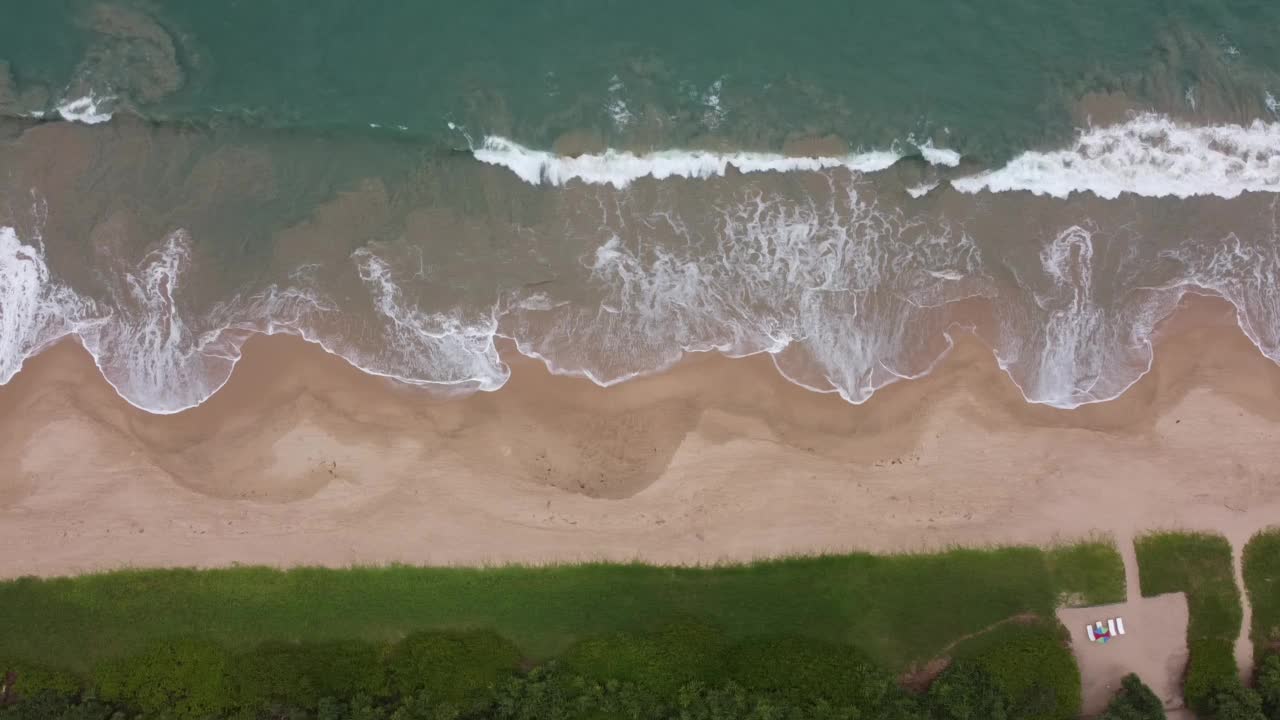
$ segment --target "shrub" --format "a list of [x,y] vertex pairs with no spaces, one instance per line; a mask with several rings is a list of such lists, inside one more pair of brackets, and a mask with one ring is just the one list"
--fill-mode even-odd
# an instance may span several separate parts
[[499,684],[496,690],[492,715],[497,720],[553,720],[570,717],[571,699],[565,691],[565,683],[556,675],[554,667],[546,668],[536,668],[526,675],[509,678]]
[[1189,645],[1189,662],[1184,681],[1183,692],[1187,705],[1199,714],[1209,714],[1214,696],[1224,688],[1240,685],[1237,667],[1235,662],[1233,643],[1222,639],[1211,638],[1193,641]]
[[724,658],[726,643],[722,632],[715,628],[695,622],[672,623],[652,633],[617,633],[603,638],[584,640],[569,648],[560,663],[566,672],[599,681],[612,680],[634,684],[660,695],[673,697],[680,688],[694,681],[717,683],[725,676]]
[[1256,675],[1256,688],[1262,702],[1263,712],[1269,720],[1280,720],[1280,654],[1272,652],[1266,655],[1258,668]]
[[[1070,720],[1078,715],[1081,703],[1081,687],[1079,670],[1067,644],[1064,630],[1059,624],[1036,620],[1030,623],[1009,623],[989,633],[968,649],[971,658],[988,672],[1005,694],[1008,714],[1012,718],[1031,720]],[[962,653],[967,649],[962,646],[957,652]]]
[[81,680],[71,673],[47,667],[34,663],[0,659],[0,703],[6,698],[30,697],[47,691],[61,695],[76,695],[81,687]]
[[1201,716],[1217,720],[1266,720],[1262,712],[1262,703],[1257,693],[1245,687],[1238,681],[1218,687],[1209,698],[1207,712]]
[[752,638],[736,644],[728,651],[728,665],[731,678],[748,691],[762,693],[796,705],[801,705],[824,699],[838,706],[852,706],[869,715],[873,710],[893,703],[902,692],[891,676],[852,647],[804,639],[786,638]]
[[239,705],[256,709],[278,704],[311,710],[315,710],[321,697],[351,698],[358,695],[379,696],[387,694],[388,685],[380,648],[371,644],[358,642],[328,642],[309,644],[268,643],[236,657],[231,672],[231,686]]
[[393,648],[387,661],[391,689],[405,697],[418,695],[424,691],[441,702],[472,705],[502,681],[517,672],[521,658],[520,652],[511,642],[490,631],[470,631],[466,632],[420,632],[406,637]]
[[1111,701],[1099,720],[1165,720],[1166,716],[1162,702],[1149,687],[1144,684],[1136,674],[1130,673],[1123,678],[1121,689]]
[[165,711],[172,718],[199,718],[226,713],[232,705],[227,679],[229,656],[221,647],[207,641],[188,639],[154,644],[141,654],[102,663],[94,672],[95,683],[102,698],[135,708],[150,716]]
[[974,662],[962,660],[953,663],[930,685],[926,697],[931,719],[937,720],[1004,720],[1008,717],[1005,694],[992,675],[982,666]]

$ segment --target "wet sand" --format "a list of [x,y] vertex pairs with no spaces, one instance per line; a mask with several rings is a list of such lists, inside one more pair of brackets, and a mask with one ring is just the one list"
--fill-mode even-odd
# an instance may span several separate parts
[[1254,530],[1280,519],[1280,484],[1269,469],[1280,432],[1280,369],[1243,338],[1224,303],[1201,300],[1180,311],[1163,331],[1154,370],[1119,400],[1068,412],[1026,404],[983,346],[965,337],[931,377],[887,387],[862,407],[797,388],[780,379],[766,358],[696,357],[663,374],[604,390],[578,379],[549,376],[540,364],[508,354],[514,378],[499,392],[446,400],[366,374],[294,337],[254,338],[226,388],[205,405],[177,415],[155,416],[136,410],[115,395],[77,343],[64,342],[32,360],[0,395],[0,541],[0,576],[53,575],[128,566],[272,564],[556,562],[595,559],[695,563],[850,549],[883,552],[993,543],[1046,543],[1106,532],[1119,538],[1165,526],[1221,531],[1239,546]]

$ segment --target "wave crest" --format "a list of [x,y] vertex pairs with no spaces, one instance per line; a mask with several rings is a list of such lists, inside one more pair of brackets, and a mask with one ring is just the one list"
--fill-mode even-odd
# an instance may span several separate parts
[[725,175],[730,166],[743,173],[813,171],[842,168],[859,173],[885,170],[902,157],[893,151],[875,151],[838,156],[797,157],[773,153],[753,152],[722,153],[690,150],[666,150],[643,154],[609,149],[601,153],[569,157],[532,149],[498,136],[488,136],[472,152],[476,159],[488,164],[504,167],[528,184],[560,186],[575,179],[588,184],[610,185],[621,189],[642,178],[707,178]]
[[950,181],[954,188],[964,193],[1024,191],[1063,199],[1074,192],[1089,192],[1109,200],[1126,193],[1150,197],[1186,197],[1209,195],[1232,199],[1245,192],[1280,192],[1280,123],[1257,120],[1249,125],[1190,126],[1147,112],[1118,125],[1088,128],[1079,134],[1070,148],[1045,152],[1033,151],[1023,152],[1001,168]]

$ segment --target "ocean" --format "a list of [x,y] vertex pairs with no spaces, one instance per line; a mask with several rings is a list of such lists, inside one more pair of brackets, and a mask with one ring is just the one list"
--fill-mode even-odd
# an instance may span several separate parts
[[300,334],[367,372],[453,392],[499,391],[510,373],[497,349],[503,337],[553,371],[608,385],[669,368],[688,353],[767,354],[791,382],[859,404],[889,383],[929,373],[961,332],[980,336],[1029,402],[1069,408],[1116,398],[1151,367],[1155,330],[1189,292],[1220,297],[1235,305],[1241,328],[1266,356],[1280,362],[1280,4],[1249,0],[803,2],[581,0],[364,3],[353,0],[0,0],[0,382],[9,382],[31,355],[75,335],[124,399],[155,414],[198,406],[224,384],[253,333]]

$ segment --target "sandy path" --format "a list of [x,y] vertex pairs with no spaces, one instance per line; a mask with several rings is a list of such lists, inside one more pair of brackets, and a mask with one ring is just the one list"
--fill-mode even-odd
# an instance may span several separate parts
[[1233,564],[1234,578],[1240,593],[1243,614],[1241,631],[1234,646],[1234,652],[1241,679],[1247,682],[1251,681],[1254,670],[1254,651],[1251,638],[1252,608],[1243,577],[1243,553],[1244,547],[1247,539],[1233,543]]

